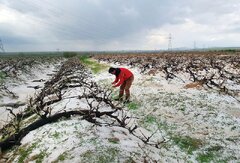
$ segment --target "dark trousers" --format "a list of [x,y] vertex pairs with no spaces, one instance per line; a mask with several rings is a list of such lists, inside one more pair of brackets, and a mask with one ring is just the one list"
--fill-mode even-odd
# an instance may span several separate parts
[[120,86],[119,99],[123,100],[122,99],[125,91],[126,99],[127,100],[131,99],[130,98],[130,88],[132,84],[132,83],[134,80],[134,76],[131,76],[131,77],[124,81],[122,85]]

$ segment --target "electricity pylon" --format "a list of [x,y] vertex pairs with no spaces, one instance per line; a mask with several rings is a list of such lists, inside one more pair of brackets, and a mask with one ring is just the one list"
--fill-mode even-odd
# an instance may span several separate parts
[[171,51],[172,49],[172,38],[171,33],[169,33],[168,40],[168,51]]
[[165,40],[166,38],[168,41],[168,51],[171,51],[172,49],[172,36],[170,32],[169,35],[163,34],[154,34],[151,36],[163,36]]
[[5,52],[2,41],[0,38],[0,49],[1,51],[0,52]]

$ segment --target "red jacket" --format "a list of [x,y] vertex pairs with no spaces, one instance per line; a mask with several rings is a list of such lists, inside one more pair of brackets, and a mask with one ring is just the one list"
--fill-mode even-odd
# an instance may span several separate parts
[[117,87],[123,84],[123,82],[130,78],[132,75],[133,77],[133,73],[129,70],[125,68],[119,68],[120,70],[120,74],[117,76],[116,77],[115,81],[111,84],[117,84],[115,85],[113,86],[116,87]]

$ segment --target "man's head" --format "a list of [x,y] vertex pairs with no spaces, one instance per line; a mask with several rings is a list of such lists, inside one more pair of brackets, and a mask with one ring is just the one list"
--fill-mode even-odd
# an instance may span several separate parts
[[108,71],[109,73],[114,74],[116,73],[116,68],[110,67]]

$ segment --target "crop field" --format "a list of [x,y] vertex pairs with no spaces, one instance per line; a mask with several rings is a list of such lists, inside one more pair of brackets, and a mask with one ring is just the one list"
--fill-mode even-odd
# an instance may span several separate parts
[[[208,51],[204,52],[190,51],[188,52],[133,53],[112,54],[108,53],[82,55],[71,53],[64,56],[13,56],[0,58],[0,143],[1,153],[0,162],[12,163],[39,162],[47,163],[68,162],[78,163],[83,162],[99,162],[103,163],[118,162],[130,163],[141,162],[240,162],[240,51]],[[108,67],[124,67],[130,69],[134,75],[134,80],[131,89],[131,103],[125,103],[114,100],[118,95],[119,88],[114,88],[110,85],[116,77],[108,73]]]

